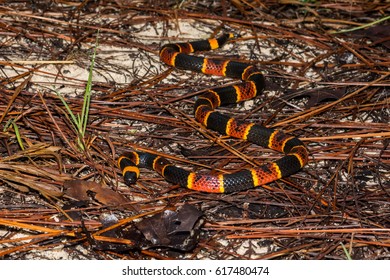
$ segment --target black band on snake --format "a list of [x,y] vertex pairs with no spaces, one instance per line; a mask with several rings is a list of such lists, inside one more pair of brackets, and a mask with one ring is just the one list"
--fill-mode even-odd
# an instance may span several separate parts
[[214,111],[217,107],[228,104],[236,103],[256,97],[264,90],[265,84],[264,77],[257,67],[250,64],[226,60],[211,59],[193,56],[187,54],[198,51],[206,51],[222,47],[228,40],[235,37],[231,34],[225,34],[218,38],[185,43],[169,44],[163,46],[160,51],[160,59],[168,65],[181,69],[194,71],[212,75],[224,76],[243,80],[240,84],[205,91],[195,102],[194,113],[196,120],[207,128],[229,136],[249,141],[258,145],[286,154],[279,159],[256,167],[245,169],[229,174],[206,174],[191,172],[181,168],[177,167],[164,158],[152,154],[141,152],[129,152],[119,157],[118,164],[122,171],[126,185],[134,184],[139,176],[139,167],[154,169],[168,181],[193,190],[216,193],[225,193],[245,190],[263,185],[298,172],[308,162],[308,151],[304,144],[297,138],[274,129],[264,127],[253,123],[237,120]]

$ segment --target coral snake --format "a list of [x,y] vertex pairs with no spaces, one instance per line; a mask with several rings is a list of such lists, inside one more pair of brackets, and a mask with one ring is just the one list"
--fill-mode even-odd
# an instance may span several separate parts
[[239,102],[253,98],[261,93],[265,86],[264,76],[254,65],[250,64],[227,60],[209,59],[187,54],[198,51],[207,51],[222,47],[229,39],[234,38],[234,34],[225,34],[218,38],[184,43],[168,44],[161,47],[159,59],[168,65],[181,69],[194,71],[212,75],[224,76],[242,80],[241,84],[206,90],[196,101],[194,107],[194,113],[196,120],[207,128],[229,136],[249,141],[258,145],[284,153],[283,157],[273,162],[266,163],[259,166],[245,169],[229,174],[206,174],[187,171],[172,164],[166,158],[143,152],[128,152],[119,157],[117,165],[121,168],[126,185],[134,184],[139,176],[139,167],[153,169],[163,176],[169,182],[194,190],[213,193],[226,193],[244,190],[260,186],[293,174],[300,170],[308,162],[308,150],[298,138],[286,134],[279,130],[264,127],[253,123],[237,120],[214,111],[218,106]]

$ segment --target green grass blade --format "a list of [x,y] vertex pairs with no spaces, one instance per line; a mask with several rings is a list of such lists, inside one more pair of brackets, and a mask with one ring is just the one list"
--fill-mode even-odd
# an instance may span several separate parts
[[352,258],[348,251],[344,245],[344,244],[340,242],[341,245],[348,260],[352,260]]
[[17,125],[16,122],[12,121],[12,123],[14,130],[17,140],[18,143],[21,149],[24,150],[24,147],[22,139]]
[[91,97],[93,71],[95,63],[96,54],[98,45],[99,32],[99,30],[97,34],[96,41],[94,51],[92,56],[91,63],[89,71],[88,79],[85,91],[84,97],[84,101],[82,111],[80,124],[81,134],[83,137],[85,134],[89,113]]
[[66,101],[63,97],[62,94],[55,90],[53,91],[55,92],[62,102],[67,111],[73,122],[72,124],[75,125],[75,128],[78,127],[78,118],[76,118],[76,117],[73,113],[71,109],[68,105]]
[[93,72],[98,44],[98,40],[99,32],[97,34],[96,43],[93,54],[91,59],[91,63],[87,82],[84,94],[84,98],[83,103],[81,114],[75,115],[63,97],[58,91],[54,90],[57,95],[65,107],[67,112],[70,117],[72,125],[77,135],[78,144],[80,149],[84,151],[85,147],[83,140],[84,139],[87,126],[90,107],[91,97],[92,84]]
[[24,147],[22,139],[20,134],[19,129],[14,119],[9,119],[4,126],[3,131],[4,132],[6,132],[11,125],[13,126],[16,138],[19,145],[22,150],[24,150]]

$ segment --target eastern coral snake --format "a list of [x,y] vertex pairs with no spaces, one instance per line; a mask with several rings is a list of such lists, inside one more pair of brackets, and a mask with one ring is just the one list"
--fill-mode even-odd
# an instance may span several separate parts
[[175,166],[164,158],[152,154],[141,152],[129,152],[119,157],[118,164],[123,173],[125,183],[129,185],[133,184],[139,176],[139,167],[144,167],[152,169],[158,172],[168,181],[193,190],[216,193],[224,193],[240,191],[256,187],[293,174],[299,171],[308,162],[308,150],[298,138],[286,134],[281,131],[251,123],[237,120],[214,111],[218,106],[239,102],[253,98],[260,94],[264,90],[265,84],[264,77],[255,65],[227,60],[211,59],[193,56],[187,54],[198,51],[207,51],[221,47],[230,39],[235,37],[231,34],[225,34],[218,38],[184,43],[168,44],[163,46],[160,51],[160,59],[168,65],[181,69],[194,71],[212,75],[224,76],[243,80],[240,84],[205,91],[195,102],[194,111],[196,120],[207,128],[229,136],[249,141],[258,145],[278,151],[285,154],[282,158],[256,167],[244,169],[234,173],[214,175],[191,172]]

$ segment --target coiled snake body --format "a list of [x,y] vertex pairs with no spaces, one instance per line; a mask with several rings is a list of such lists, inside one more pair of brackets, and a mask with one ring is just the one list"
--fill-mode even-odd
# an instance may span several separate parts
[[163,46],[160,51],[160,59],[168,65],[181,69],[194,71],[212,75],[224,76],[243,80],[240,84],[205,91],[195,102],[194,113],[196,120],[207,128],[229,136],[249,141],[258,145],[278,151],[285,154],[282,158],[256,167],[244,169],[230,174],[205,174],[187,171],[172,164],[165,158],[144,152],[129,152],[119,157],[118,164],[122,171],[126,185],[132,185],[139,176],[139,167],[144,167],[152,169],[158,172],[168,181],[193,190],[215,193],[224,193],[240,191],[263,185],[298,172],[308,162],[308,151],[304,144],[297,138],[286,134],[279,130],[264,127],[250,122],[240,121],[214,111],[217,107],[250,99],[255,97],[263,91],[265,86],[264,76],[254,65],[227,60],[210,59],[194,56],[187,54],[198,51],[206,51],[222,47],[230,39],[235,37],[231,34],[225,34],[218,38],[184,43],[168,44]]

